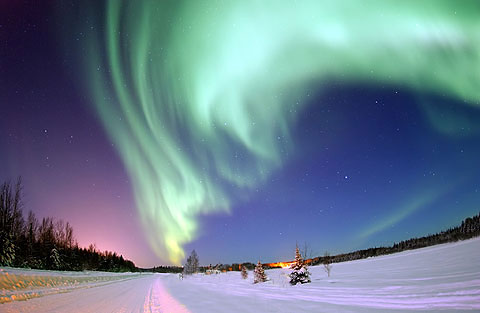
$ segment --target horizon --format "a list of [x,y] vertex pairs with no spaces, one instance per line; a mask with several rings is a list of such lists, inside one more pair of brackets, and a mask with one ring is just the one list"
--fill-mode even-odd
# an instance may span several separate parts
[[[350,254],[366,250],[373,249],[393,248],[394,246],[403,242],[418,239],[431,237],[446,232],[450,229],[461,226],[459,225],[453,226],[435,233],[430,234],[420,237],[413,237],[394,242],[390,245],[370,247],[357,250],[340,252],[336,254],[331,254],[328,250],[321,254],[310,253],[308,245],[306,247],[298,245],[297,246],[301,251],[305,251],[307,248],[307,253],[311,255],[303,259],[307,265],[312,266],[311,262],[312,260],[325,257],[325,253],[327,253],[329,257],[335,257],[341,255]],[[279,260],[268,262],[261,262],[264,266],[268,266],[273,268],[278,267],[285,267],[282,265],[288,265],[294,262],[294,257],[289,260]],[[435,243],[420,247],[421,248],[426,248],[440,244],[448,244],[459,241],[465,240],[476,239],[475,235],[472,236],[465,239]],[[214,265],[240,265],[248,263],[253,264],[258,261],[243,261],[245,262],[219,263]],[[377,255],[379,256],[419,249],[419,247],[416,247],[389,253]],[[183,268],[183,265],[167,265],[161,264],[152,268],[159,267],[176,267]],[[475,215],[466,217],[462,220],[462,224],[466,220],[474,217],[478,218],[480,216],[480,212]],[[200,262],[199,267],[208,267],[214,264],[201,264]],[[145,270],[151,268],[139,268]],[[317,265],[322,265],[322,263],[318,263]],[[302,252],[302,257],[305,255]],[[363,257],[359,258],[363,260]],[[357,260],[356,258],[351,260]]]
[[[312,253],[345,253],[441,232],[479,212],[480,96],[477,77],[472,72],[479,64],[479,44],[472,39],[479,23],[467,4],[459,9],[447,1],[397,4],[369,0],[370,7],[349,3],[364,16],[353,19],[342,5],[306,1],[299,8],[288,2],[268,4],[196,2],[168,3],[145,1],[137,5],[128,2],[74,1],[69,4],[54,2],[37,5],[13,2],[0,3],[0,37],[2,41],[0,95],[0,182],[22,176],[24,188],[24,216],[31,209],[39,219],[50,216],[70,223],[80,246],[95,244],[100,251],[113,251],[143,268],[183,264],[192,250],[197,252],[201,264],[227,264],[249,262],[275,263],[293,260],[295,244],[307,244]],[[378,32],[387,19],[393,28]]]

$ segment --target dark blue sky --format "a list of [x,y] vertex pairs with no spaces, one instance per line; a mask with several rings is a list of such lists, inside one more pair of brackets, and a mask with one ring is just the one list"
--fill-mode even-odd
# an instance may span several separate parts
[[[480,108],[465,104],[440,93],[423,93],[393,84],[333,81],[328,84],[311,85],[307,103],[292,127],[291,150],[285,150],[284,164],[270,175],[265,182],[246,192],[232,192],[231,214],[200,215],[200,233],[198,238],[187,244],[185,250],[197,249],[201,263],[225,263],[261,260],[265,262],[292,259],[295,243],[306,243],[319,255],[328,250],[332,253],[389,244],[393,242],[437,232],[457,224],[463,219],[479,212],[480,168],[478,164],[480,152]],[[114,144],[107,135],[84,88],[78,84],[78,65],[73,48],[65,48],[58,33],[63,24],[53,14],[59,9],[52,4],[43,6],[32,3],[0,4],[0,181],[22,176],[25,188],[25,211],[32,210],[40,217],[51,216],[68,220],[72,225],[81,246],[95,242],[99,248],[117,251],[141,266],[158,265],[159,261],[148,245],[137,213],[132,184]]]
[[[269,261],[289,259],[291,252],[285,247],[307,243],[313,251],[320,255],[327,251],[335,253],[382,245],[389,245],[396,241],[434,233],[455,225],[467,216],[476,214],[480,197],[477,158],[480,151],[478,135],[451,137],[439,133],[429,124],[415,95],[406,90],[392,86],[336,85],[314,99],[297,123],[295,131],[296,152],[283,169],[272,176],[266,185],[258,189],[251,198],[237,207],[229,217],[206,217],[204,221],[209,231],[192,248],[199,244],[212,247],[207,252],[213,254],[219,247],[229,255],[242,254],[236,261],[248,260],[249,255]],[[422,101],[442,102],[445,107],[476,118],[480,117],[478,110],[460,109],[457,103],[431,95],[422,95]],[[257,240],[262,244],[252,245],[251,240]]]

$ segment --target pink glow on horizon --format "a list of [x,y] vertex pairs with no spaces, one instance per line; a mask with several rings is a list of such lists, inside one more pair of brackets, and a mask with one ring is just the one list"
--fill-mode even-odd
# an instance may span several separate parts
[[[40,221],[44,217],[52,217],[56,220],[64,220],[72,225],[75,237],[80,247],[87,247],[94,243],[99,251],[112,251],[132,261],[139,267],[150,267],[159,265],[160,261],[155,262],[156,258],[154,254],[150,249],[144,237],[130,193],[127,185],[121,194],[115,194],[108,181],[99,181],[97,177],[81,176],[72,183],[67,184],[43,183],[33,180],[33,185],[30,180],[25,180],[25,199],[24,216],[31,209]],[[89,183],[94,180],[97,183]]]

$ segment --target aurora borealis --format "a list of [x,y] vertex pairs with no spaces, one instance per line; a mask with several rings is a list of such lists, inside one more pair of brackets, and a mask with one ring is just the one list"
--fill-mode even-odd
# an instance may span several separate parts
[[[339,251],[404,239],[410,235],[438,231],[478,211],[479,188],[477,159],[480,147],[480,4],[476,1],[306,1],[140,1],[78,2],[71,5],[52,5],[50,18],[63,27],[50,32],[58,44],[54,49],[66,65],[54,65],[65,70],[77,93],[83,95],[77,103],[90,117],[88,123],[104,129],[113,147],[112,151],[99,148],[95,153],[119,156],[128,176],[136,214],[139,218],[138,232],[142,232],[159,260],[175,264],[182,262],[186,249],[203,246],[206,262],[224,261],[213,248],[224,245],[225,261],[261,258],[267,259],[289,257],[284,248],[296,241],[309,241],[315,250],[326,249]],[[304,224],[291,222],[292,209],[308,219]],[[2,160],[5,168],[22,169],[22,164]],[[23,144],[12,142],[12,161]],[[345,216],[356,220],[344,231]],[[230,246],[243,242],[236,257]],[[2,99],[1,105],[13,113],[16,109]],[[433,214],[437,216],[431,225],[424,220]],[[258,237],[266,238],[264,243],[251,243]],[[31,175],[11,170],[9,175]],[[333,235],[335,240],[315,239]],[[277,239],[285,244],[271,243]]]

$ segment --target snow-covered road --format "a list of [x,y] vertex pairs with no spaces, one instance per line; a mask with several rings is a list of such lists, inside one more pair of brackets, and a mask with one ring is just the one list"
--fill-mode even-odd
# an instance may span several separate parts
[[162,276],[149,274],[151,275],[139,275],[132,278],[99,284],[90,284],[73,288],[68,292],[64,292],[60,289],[58,293],[31,299],[27,301],[16,301],[0,305],[0,312],[35,312],[39,313],[46,312],[85,312],[89,313],[116,312],[188,312],[183,305],[177,302],[166,290],[162,283]]
[[[207,276],[197,274],[180,281],[177,275],[157,274],[70,273],[22,270],[5,268],[0,270],[1,299],[8,302],[0,305],[0,312],[151,312],[345,312],[408,312],[417,311],[437,312],[480,311],[480,238],[471,240],[436,246],[380,257],[337,264],[333,264],[332,277],[327,278],[321,266],[311,267],[312,284],[289,286],[286,275],[290,271],[282,269],[265,271],[271,280],[267,283],[253,285],[251,271],[247,280],[242,280],[239,272],[233,272]],[[30,299],[26,301],[17,301],[26,298]]]

